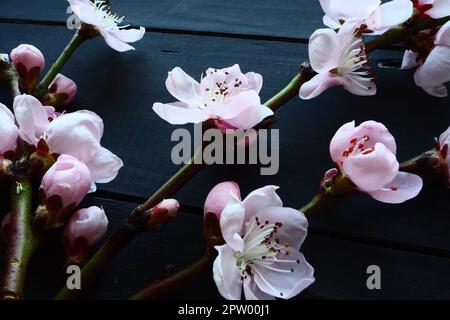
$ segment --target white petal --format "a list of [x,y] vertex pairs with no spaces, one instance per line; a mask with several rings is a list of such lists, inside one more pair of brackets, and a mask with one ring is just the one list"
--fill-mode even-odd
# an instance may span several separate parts
[[403,58],[401,69],[409,69],[417,67],[419,65],[418,58],[418,54],[413,51],[409,50],[406,50]]
[[189,106],[185,104],[181,103],[172,103],[168,104],[156,103],[153,106],[153,111],[159,116],[163,119],[171,124],[176,125],[180,125],[190,123],[200,123],[210,118],[206,110],[200,109],[195,106]]
[[300,89],[299,94],[300,98],[307,100],[312,99],[318,96],[326,90],[332,87],[342,85],[343,83],[342,77],[334,76],[331,73],[327,72],[326,73],[322,73],[315,76],[309,81],[303,84]]
[[214,280],[220,293],[225,299],[230,300],[241,300],[242,286],[241,275],[239,270],[236,265],[236,258],[234,257],[233,250],[227,245],[223,245],[221,246],[217,246],[214,248],[218,251],[218,255],[214,262],[213,267],[213,274]]
[[253,219],[254,216],[260,213],[263,209],[267,209],[269,207],[282,207],[283,205],[282,201],[275,191],[280,187],[271,185],[260,188],[252,192],[243,200],[243,204],[245,208],[245,221],[249,221]]
[[121,159],[117,156],[105,148],[100,147],[94,155],[92,160],[86,164],[90,171],[93,181],[100,183],[107,183],[113,180],[117,177],[119,170],[123,167],[123,163]]
[[330,71],[338,66],[338,61],[340,54],[339,39],[337,34],[334,30],[328,29],[317,29],[310,38],[309,43],[309,54],[311,66],[316,73],[324,73]]
[[243,227],[245,215],[245,209],[243,203],[238,199],[237,195],[232,194],[220,217],[220,224],[222,235],[228,246],[230,246],[233,250],[238,252],[242,252],[244,245],[244,241],[240,235]]
[[187,74],[180,68],[176,66],[170,73],[169,71],[168,77],[165,83],[167,89],[176,99],[189,105],[197,105],[201,104],[200,93],[200,87],[199,83]]

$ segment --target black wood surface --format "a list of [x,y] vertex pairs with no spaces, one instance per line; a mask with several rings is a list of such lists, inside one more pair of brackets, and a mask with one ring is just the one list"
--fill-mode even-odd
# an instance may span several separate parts
[[[93,199],[104,205],[110,216],[111,230],[116,229],[130,208],[153,192],[178,169],[170,160],[172,126],[157,117],[150,108],[155,101],[168,102],[173,100],[164,87],[164,81],[168,71],[178,65],[194,76],[211,66],[224,67],[238,62],[243,70],[260,72],[264,77],[263,99],[271,98],[297,72],[299,64],[308,59],[306,45],[282,38],[305,39],[320,23],[322,15],[318,1],[299,1],[238,1],[214,4],[204,1],[166,1],[152,5],[144,1],[111,1],[132,23],[162,30],[149,33],[136,45],[137,51],[124,54],[115,53],[99,39],[92,40],[82,46],[64,70],[64,74],[76,80],[79,87],[79,94],[70,111],[82,107],[98,112],[105,121],[106,127],[103,143],[126,162],[118,178],[110,184],[100,186],[99,196],[116,200]],[[259,176],[259,166],[211,166],[206,168],[175,196],[189,208],[190,213],[181,215],[169,228],[139,238],[114,263],[101,279],[93,294],[94,298],[125,298],[147,282],[164,273],[165,266],[172,264],[179,268],[193,261],[203,253],[200,208],[208,191],[219,181],[235,180],[242,186],[243,195],[258,187],[269,184],[279,185],[281,195],[287,205],[298,208],[304,205],[313,195],[323,172],[332,165],[328,152],[328,144],[335,131],[344,123],[353,120],[360,122],[370,119],[384,122],[397,139],[400,161],[431,148],[433,138],[448,127],[450,116],[449,99],[431,98],[415,86],[411,73],[392,69],[377,69],[379,94],[375,97],[365,98],[354,96],[340,89],[332,89],[316,99],[308,102],[295,99],[282,107],[278,114],[279,120],[275,127],[280,129],[280,172],[275,176]],[[311,218],[311,236],[305,245],[305,252],[315,267],[318,280],[301,298],[449,298],[448,286],[450,247],[450,213],[448,207],[449,190],[436,188],[428,179],[421,197],[400,206],[384,205],[362,195],[345,201],[337,208]],[[0,52],[8,52],[20,43],[31,43],[42,49],[50,66],[72,34],[63,25],[66,2],[24,1],[20,7],[13,1],[1,1],[0,13]],[[54,279],[55,272],[46,272],[45,255],[35,261],[36,266],[27,290],[29,297],[39,298],[50,297],[60,282]],[[380,264],[385,276],[385,287],[380,291],[369,291],[365,286],[365,268],[371,264]],[[196,298],[218,297],[209,274],[200,284],[195,284]],[[376,52],[375,59],[401,58],[401,51]],[[5,90],[0,92],[0,101],[11,106],[9,93]],[[187,288],[174,297],[193,297]],[[5,23],[11,19],[24,19],[29,23]],[[47,24],[58,21],[57,25],[40,25],[29,20]],[[172,30],[184,30],[183,34],[175,34]]]
[[[286,38],[292,41],[298,41],[302,39],[308,39],[314,30],[322,26],[322,19],[323,13],[318,1],[311,1],[285,0],[281,2],[272,0],[229,0],[220,2],[216,1],[192,0],[166,0],[162,1],[132,0],[127,1],[117,0],[111,0],[111,5],[118,14],[126,16],[126,23],[143,26],[154,30],[177,31],[186,32],[227,34],[238,36],[250,35],[263,37]],[[38,1],[28,0],[20,1],[20,7],[17,1],[10,1],[0,2],[0,18],[7,19],[40,22],[65,23],[70,14],[65,14],[68,4],[67,0],[42,0]]]

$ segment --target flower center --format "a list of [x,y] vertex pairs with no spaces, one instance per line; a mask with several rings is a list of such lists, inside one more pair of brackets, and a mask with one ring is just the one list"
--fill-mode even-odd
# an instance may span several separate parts
[[223,73],[216,69],[209,71],[206,77],[210,78],[202,81],[208,81],[212,83],[204,89],[204,95],[205,101],[203,107],[206,108],[212,105],[219,103],[226,103],[229,97],[236,95],[240,92],[243,85],[243,81],[238,78],[233,79],[232,81],[224,79],[222,80],[216,80],[219,78],[226,78],[229,74],[228,70]]
[[104,0],[96,0],[91,4],[95,7],[97,17],[101,22],[99,28],[113,31],[119,29],[125,28],[131,26],[129,25],[119,26],[119,24],[123,22],[125,16],[120,17],[116,13],[112,13],[109,8],[109,5],[106,4]]
[[242,252],[234,252],[236,259],[236,264],[241,273],[241,279],[247,278],[248,275],[252,275],[260,272],[253,267],[257,266],[280,272],[294,272],[293,269],[288,270],[276,268],[272,266],[275,262],[280,262],[299,263],[299,261],[293,260],[281,260],[276,257],[281,253],[289,257],[290,253],[287,249],[289,248],[289,243],[281,243],[279,238],[276,235],[279,229],[283,227],[281,222],[272,223],[267,220],[261,222],[257,216],[252,222],[249,229],[243,240],[244,240],[244,248]]
[[349,143],[349,147],[343,152],[342,156],[345,158],[349,157],[350,155],[354,155],[361,154],[366,155],[371,153],[376,149],[373,147],[367,147],[363,144],[371,139],[368,135],[365,136],[361,138],[352,138]]
[[354,37],[352,41],[344,51],[339,60],[338,67],[329,71],[334,75],[345,77],[356,84],[360,87],[366,90],[371,90],[373,81],[372,73],[368,64],[368,58],[365,53],[365,49],[364,44],[362,38],[358,37]]

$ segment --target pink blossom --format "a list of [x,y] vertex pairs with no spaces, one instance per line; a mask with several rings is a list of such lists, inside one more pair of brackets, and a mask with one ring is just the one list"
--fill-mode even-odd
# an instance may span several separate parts
[[220,219],[220,215],[230,199],[232,194],[237,198],[241,199],[239,186],[235,182],[229,181],[231,182],[223,182],[216,185],[209,193],[205,201],[204,208],[204,214],[210,213],[214,213]]
[[438,31],[434,39],[434,47],[423,62],[418,54],[412,51],[408,50],[405,53],[402,66],[403,69],[413,68],[418,66],[414,76],[415,82],[418,86],[423,88],[430,95],[438,97],[448,97],[448,91],[444,84],[450,81],[450,22],[446,22]]
[[330,144],[330,153],[333,160],[358,188],[361,191],[367,193],[377,200],[388,203],[402,203],[418,195],[422,188],[422,180],[419,176],[399,171],[399,164],[396,158],[396,143],[394,138],[383,124],[373,121],[367,121],[356,127],[354,121],[345,124],[337,131]]
[[40,188],[47,199],[53,196],[59,196],[62,201],[63,208],[70,206],[76,206],[82,201],[90,189],[91,183],[91,177],[90,172],[86,165],[74,157],[62,154],[45,174],[42,180]]
[[[15,98],[14,103],[14,109],[17,122],[19,126],[19,133],[21,138],[28,143],[35,146],[41,138],[45,139],[51,153],[71,155],[84,162],[89,169],[93,181],[99,183],[106,183],[112,181],[117,175],[119,170],[123,165],[121,159],[99,144],[103,134],[104,126],[103,121],[98,115],[90,111],[84,110],[64,114],[56,116],[53,107],[45,107],[34,97],[27,95],[22,95]],[[95,184],[93,184],[91,191],[95,191]],[[54,118],[50,122],[48,118]]]
[[42,53],[39,49],[32,45],[26,44],[22,44],[12,50],[10,54],[11,60],[16,68],[20,74],[22,70],[29,73],[32,69],[37,68],[41,71],[45,68],[45,59]]
[[65,246],[69,256],[74,257],[84,258],[88,249],[94,245],[103,237],[107,230],[108,220],[103,209],[95,206],[93,206],[88,208],[79,210],[74,213],[66,224],[63,234]]
[[243,288],[246,299],[250,300],[279,298],[288,299],[294,297],[314,282],[313,269],[306,261],[304,257],[299,251],[300,247],[307,235],[307,221],[303,213],[293,209],[284,207],[281,200],[275,191],[278,187],[266,186],[251,193],[242,201],[233,192],[220,217],[220,224],[223,236],[226,242],[224,245],[215,247],[219,253],[213,265],[214,279],[219,291],[224,298],[232,300],[240,300]]
[[390,29],[407,21],[413,15],[413,3],[409,0],[395,0],[383,3],[383,5],[381,0],[319,0],[325,15],[323,21],[325,25],[333,29],[340,29],[343,23],[352,20],[358,21],[358,27],[364,25],[370,33],[376,35],[384,33]]
[[309,81],[303,84],[300,90],[300,97],[303,99],[311,99],[316,97],[330,87],[338,86],[342,86],[347,90],[356,95],[365,96],[376,94],[376,86],[367,65],[368,59],[365,52],[364,44],[360,36],[356,35],[356,24],[353,22],[348,22],[343,25],[337,33],[331,29],[318,29],[311,37],[309,43],[309,54],[311,66],[317,74]]
[[434,19],[438,19],[450,16],[450,2],[447,0],[412,0],[415,6],[422,16],[426,16],[430,17]]
[[450,150],[449,152],[450,144],[450,127],[439,137],[439,142],[441,154],[443,156],[447,166],[449,180],[450,178]]
[[109,6],[105,1],[95,0],[92,2],[89,0],[68,0],[71,9],[78,17],[82,22],[94,26],[98,32],[102,35],[108,45],[116,51],[123,52],[136,49],[128,44],[142,39],[145,33],[145,28],[141,27],[138,29],[123,29],[130,25],[120,26],[124,19],[116,14],[111,12]]
[[166,86],[169,92],[179,101],[167,104],[155,103],[152,108],[161,118],[172,124],[200,123],[207,120],[212,119],[219,122],[221,126],[228,128],[248,129],[253,127],[267,117],[273,115],[273,111],[261,104],[259,93],[262,87],[263,80],[261,75],[253,72],[243,74],[238,65],[223,69],[215,69],[209,68],[199,83],[184,72],[181,68],[177,67],[170,72],[166,81]]
[[17,142],[19,135],[19,131],[15,123],[14,116],[8,108],[4,105],[0,103],[0,160],[2,157],[2,155],[9,151],[15,151],[17,146]]
[[73,101],[76,95],[77,91],[77,86],[75,82],[69,78],[61,74],[58,74],[50,85],[48,89],[48,93],[52,99],[53,105],[57,104],[60,105],[66,105]]

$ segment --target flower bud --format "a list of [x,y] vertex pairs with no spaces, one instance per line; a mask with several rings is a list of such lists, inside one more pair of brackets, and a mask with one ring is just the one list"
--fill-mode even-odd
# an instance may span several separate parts
[[62,226],[68,213],[74,209],[83,199],[89,191],[91,184],[91,178],[90,171],[84,163],[73,157],[68,155],[61,155],[52,167],[47,171],[42,180],[40,190],[42,204],[38,208],[36,214],[35,223],[44,224],[44,228],[53,228]]
[[69,264],[81,264],[86,259],[89,249],[99,241],[103,237],[107,230],[108,220],[103,209],[95,206],[78,210],[72,215],[66,225],[63,233],[64,245]]
[[36,151],[32,153],[28,161],[28,165],[30,173],[35,174],[43,174],[55,163],[56,159],[56,155],[49,153],[49,148],[45,140],[42,137],[37,144]]
[[19,135],[19,130],[15,123],[14,116],[8,108],[4,105],[0,103],[0,157],[9,151],[15,151],[17,146],[17,142]]
[[77,86],[75,82],[69,78],[61,74],[58,74],[48,88],[48,93],[44,97],[42,101],[44,105],[60,106],[64,106],[72,102],[76,95],[77,91]]
[[204,206],[204,216],[208,213],[213,213],[219,218],[223,210],[227,204],[229,200],[232,193],[236,195],[240,200],[240,190],[238,185],[234,182],[223,182],[216,185],[209,193],[206,199]]
[[27,91],[31,91],[35,87],[38,80],[40,72],[44,69],[45,65],[45,60],[43,55],[41,51],[35,47],[31,45],[25,44],[21,44],[16,48],[12,50],[10,54],[11,60],[14,66],[18,73],[21,80],[21,86]]
[[148,228],[152,230],[156,229],[162,225],[166,223],[175,217],[179,210],[180,206],[179,202],[174,199],[165,199],[159,204],[151,209],[150,212],[151,215],[147,223]]

